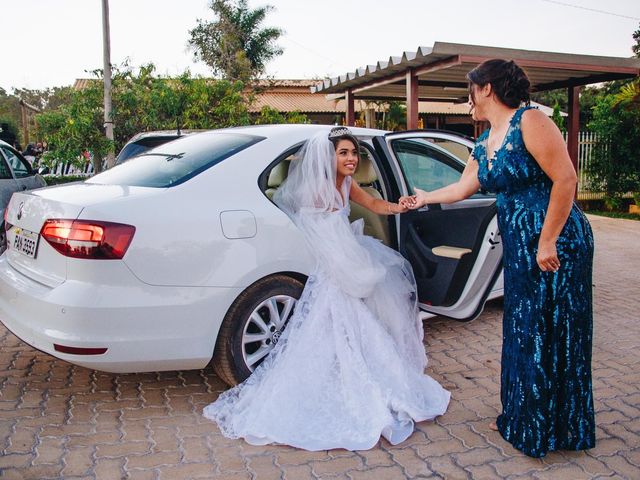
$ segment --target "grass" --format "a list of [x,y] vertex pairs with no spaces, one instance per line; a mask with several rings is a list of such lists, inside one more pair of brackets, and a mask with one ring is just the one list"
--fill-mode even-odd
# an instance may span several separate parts
[[44,178],[48,186],[79,181],[83,181],[89,178],[89,176],[79,175],[55,176],[57,175],[43,175]]
[[613,218],[619,218],[633,220],[640,221],[640,215],[626,212],[620,212],[598,211],[587,211],[584,213],[595,215],[608,217]]

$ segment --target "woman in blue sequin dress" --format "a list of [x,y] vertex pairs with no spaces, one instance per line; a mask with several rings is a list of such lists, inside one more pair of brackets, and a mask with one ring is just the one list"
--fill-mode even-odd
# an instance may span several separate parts
[[591,374],[592,334],[592,282],[593,237],[588,221],[573,201],[576,185],[576,175],[561,134],[552,121],[539,111],[528,106],[530,85],[525,73],[513,61],[491,60],[482,64],[468,74],[473,119],[490,122],[491,128],[480,136],[459,182],[439,190],[428,192],[417,190],[412,208],[434,203],[451,203],[472,195],[481,187],[497,194],[497,216],[503,243],[504,281],[505,286],[504,301],[501,389],[502,412],[490,428],[498,430],[506,440],[529,456],[540,457],[553,450],[581,450],[595,446],[595,426]]

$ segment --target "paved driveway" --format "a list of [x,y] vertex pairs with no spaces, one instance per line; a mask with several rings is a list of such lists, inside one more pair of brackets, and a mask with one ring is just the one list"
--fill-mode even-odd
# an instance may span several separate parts
[[310,453],[283,446],[254,447],[222,437],[215,426],[201,417],[200,411],[226,387],[211,371],[199,371],[120,375],[101,373],[73,366],[33,350],[0,326],[0,479],[177,479],[200,478],[233,479],[363,479],[446,478],[457,479],[534,478],[545,479],[617,478],[640,479],[640,328],[638,320],[640,309],[640,222],[590,217],[596,234],[594,382],[597,417],[597,447],[588,452],[552,453],[542,460],[526,458],[486,427],[498,412],[501,302],[491,303],[481,317],[468,325],[442,319],[428,320],[425,343],[430,360],[429,372],[453,392],[450,410],[436,422],[424,422],[410,439],[396,448],[383,441],[370,451],[354,452],[339,450]]

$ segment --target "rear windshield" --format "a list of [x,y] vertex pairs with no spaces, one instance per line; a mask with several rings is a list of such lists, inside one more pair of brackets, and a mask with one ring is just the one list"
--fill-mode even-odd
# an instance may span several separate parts
[[262,140],[262,137],[236,133],[221,133],[207,132],[187,136],[149,150],[126,162],[89,179],[87,183],[165,188],[177,185],[190,179],[227,158]]
[[117,164],[121,163],[143,152],[181,137],[174,136],[170,137],[160,136],[156,137],[145,138],[126,144],[115,159]]

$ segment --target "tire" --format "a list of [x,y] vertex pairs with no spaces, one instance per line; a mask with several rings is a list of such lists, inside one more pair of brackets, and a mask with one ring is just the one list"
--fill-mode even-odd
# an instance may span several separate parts
[[238,296],[225,316],[219,331],[211,364],[214,370],[223,381],[232,387],[246,379],[274,347],[283,331],[304,288],[304,283],[299,280],[283,274],[277,274],[257,281]]

